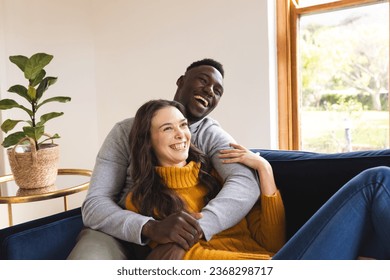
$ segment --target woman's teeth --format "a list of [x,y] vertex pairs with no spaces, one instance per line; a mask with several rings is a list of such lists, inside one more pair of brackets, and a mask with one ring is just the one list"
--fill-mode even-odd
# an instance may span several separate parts
[[178,151],[185,149],[187,145],[186,144],[184,141],[183,143],[181,143],[170,145],[171,148]]

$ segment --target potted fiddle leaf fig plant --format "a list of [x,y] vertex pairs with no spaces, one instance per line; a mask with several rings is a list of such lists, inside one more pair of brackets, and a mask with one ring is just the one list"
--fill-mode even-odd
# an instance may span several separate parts
[[48,134],[45,130],[45,126],[48,121],[63,115],[63,112],[51,112],[38,115],[38,111],[41,112],[44,105],[53,102],[69,102],[72,98],[64,96],[58,96],[47,98],[42,98],[50,86],[51,86],[57,81],[57,77],[47,76],[44,68],[52,61],[53,56],[45,53],[37,53],[28,58],[22,55],[10,56],[9,59],[14,64],[22,71],[27,82],[26,86],[18,84],[10,87],[8,92],[19,96],[24,103],[7,98],[0,100],[0,110],[18,109],[24,111],[27,115],[27,119],[23,120],[17,119],[6,119],[1,126],[2,131],[7,134],[21,126],[20,129],[6,136],[2,144],[6,148],[12,173],[17,184],[20,188],[29,189],[34,189],[52,186],[55,182],[57,174],[57,169],[59,158],[59,148],[57,144],[54,144],[54,140],[60,137],[57,133],[53,134]]

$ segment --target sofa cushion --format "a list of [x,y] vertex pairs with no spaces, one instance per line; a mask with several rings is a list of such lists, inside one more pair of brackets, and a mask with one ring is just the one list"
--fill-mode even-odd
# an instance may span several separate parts
[[75,244],[77,236],[83,225],[80,208],[78,208],[47,217],[28,222],[10,227],[0,230],[0,259],[13,259],[24,260],[43,259],[47,260],[52,259],[66,259]]
[[357,174],[366,169],[378,166],[390,166],[390,149],[382,150],[327,154],[319,153],[296,151],[252,149],[253,152],[258,152],[269,161],[273,168],[276,183],[281,192],[285,206],[286,211],[287,231],[287,238],[291,237],[336,191]]

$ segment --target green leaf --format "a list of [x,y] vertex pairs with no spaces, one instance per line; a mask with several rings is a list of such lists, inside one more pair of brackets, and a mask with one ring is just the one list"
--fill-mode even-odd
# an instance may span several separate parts
[[0,100],[0,110],[5,110],[13,108],[18,108],[22,105],[19,104],[15,101],[11,99],[4,99]]
[[46,65],[50,63],[54,56],[43,53],[38,53],[33,55],[28,59],[28,60],[25,66],[24,71],[25,78],[29,80],[34,80],[41,71]]
[[48,121],[51,119],[61,116],[65,113],[62,112],[53,112],[45,114],[40,117],[40,122],[36,124],[38,125],[36,126],[43,125]]
[[24,128],[23,126],[23,130],[26,135],[27,136],[34,139],[36,141],[37,141],[41,138],[44,133],[44,126],[39,126],[33,127],[29,126],[25,126]]
[[5,110],[13,108],[19,108],[23,110],[29,114],[29,116],[32,116],[33,114],[33,112],[25,107],[19,104],[15,101],[11,99],[2,99],[4,100],[0,100],[0,110]]
[[22,120],[14,120],[8,119],[6,120],[5,120],[1,126],[1,130],[5,133],[7,133],[11,130],[15,128],[14,127],[19,123],[24,121]]
[[24,98],[29,102],[31,102],[31,99],[27,92],[27,88],[21,85],[15,85],[10,88],[9,88],[8,92],[10,92],[15,93]]
[[26,137],[26,134],[24,132],[20,131],[9,135],[4,139],[3,144],[2,142],[3,147],[7,148],[11,146],[16,145],[22,138]]
[[36,90],[34,87],[30,86],[28,88],[27,94],[28,92],[28,96],[32,99],[30,100],[35,100],[36,98],[36,93],[37,95]]
[[42,103],[38,104],[37,109],[43,105],[44,104],[51,102],[58,102],[65,103],[71,101],[71,98],[70,97],[62,96],[56,96],[58,97],[54,97],[44,100]]
[[45,77],[40,83],[37,89],[37,100],[39,100],[42,96],[45,91],[49,88],[49,86],[53,85],[57,80],[57,78],[55,77]]
[[43,69],[42,69],[33,81],[30,81],[30,85],[34,87],[40,83],[46,75],[46,71]]
[[24,72],[26,64],[27,64],[28,58],[24,56],[20,55],[16,55],[18,56],[11,56],[9,57],[10,61],[16,65]]
[[21,105],[18,107],[23,110],[31,117],[33,116],[33,112],[27,108]]

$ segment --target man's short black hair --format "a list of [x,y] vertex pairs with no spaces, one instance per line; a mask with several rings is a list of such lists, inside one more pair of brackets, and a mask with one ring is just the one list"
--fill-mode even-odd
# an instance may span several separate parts
[[207,58],[201,60],[193,62],[190,66],[188,66],[186,70],[188,71],[189,70],[196,67],[206,65],[211,66],[215,68],[221,73],[222,77],[224,77],[224,72],[223,65],[217,61],[213,59]]

